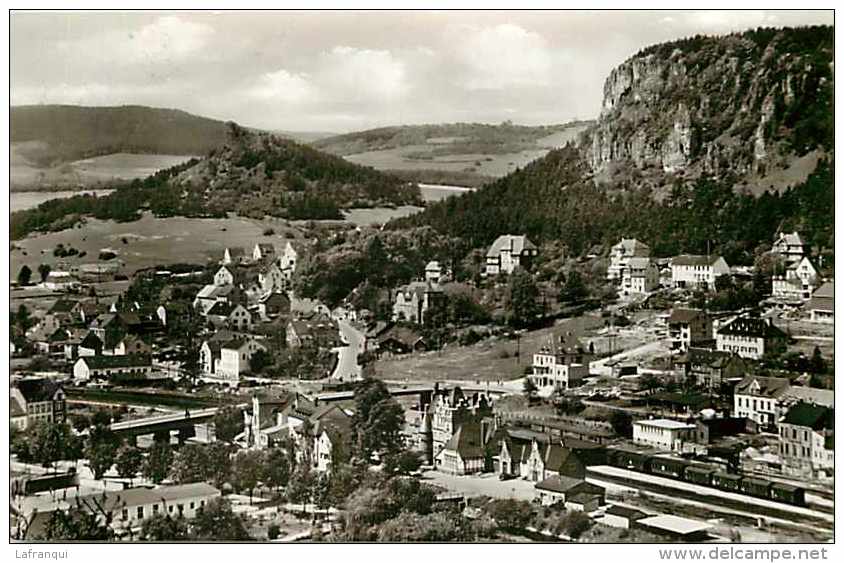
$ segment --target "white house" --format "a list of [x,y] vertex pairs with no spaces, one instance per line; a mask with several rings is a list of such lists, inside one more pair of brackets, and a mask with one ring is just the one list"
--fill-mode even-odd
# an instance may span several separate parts
[[65,271],[51,271],[43,283],[44,287],[53,291],[70,291],[78,289],[81,287],[80,281],[70,273]]
[[743,357],[753,359],[760,359],[767,353],[778,350],[784,349],[787,342],[787,335],[780,329],[774,325],[771,318],[764,319],[756,317],[739,317],[717,329],[715,333],[716,349],[720,351],[734,352]]
[[712,320],[705,311],[697,309],[674,308],[667,322],[669,329],[669,335],[672,350],[686,351],[691,347],[709,343],[713,339],[712,328]]
[[529,377],[538,388],[552,386],[556,389],[568,390],[571,386],[579,384],[589,373],[589,364],[592,356],[579,340],[570,331],[557,337],[552,337],[533,355],[532,372]]
[[254,339],[242,337],[235,337],[226,341],[215,340],[211,339],[203,343],[200,352],[200,362],[203,373],[203,378],[213,382],[222,382],[232,386],[237,386],[244,374],[250,372],[250,361],[253,355],[260,350],[266,352],[266,347]]
[[649,420],[641,420],[633,422],[633,443],[648,446],[667,451],[682,451],[683,442],[693,439],[696,429],[696,425],[668,419],[653,419]]
[[787,396],[790,387],[789,380],[784,378],[753,376],[748,376],[735,386],[733,394],[734,398],[733,412],[735,417],[751,419],[762,427],[770,427],[776,424],[783,413],[782,401]]
[[783,464],[783,474],[806,478],[830,478],[834,476],[834,411],[831,407],[801,402],[790,407],[780,421],[778,427],[780,439],[780,454]]
[[227,265],[233,265],[240,264],[246,261],[247,254],[245,249],[241,247],[227,247],[224,251],[224,255],[222,260],[222,264]]
[[425,280],[433,284],[439,284],[443,276],[443,269],[441,265],[438,261],[429,261],[425,268]]
[[429,282],[422,282],[418,281],[410,283],[395,290],[394,296],[392,317],[393,321],[405,321],[420,324],[424,323],[429,310],[438,307],[442,302],[444,295],[442,289]]
[[784,275],[775,275],[772,279],[772,296],[781,299],[798,301],[799,300],[805,301],[810,298],[815,286],[817,278],[817,271],[807,256],[796,261],[792,262],[787,268]]
[[73,374],[76,382],[87,382],[94,378],[109,378],[115,376],[125,376],[140,377],[147,376],[152,373],[151,357],[147,355],[131,354],[133,355],[109,356],[91,356],[81,357],[74,363]]
[[502,235],[496,239],[486,254],[485,275],[511,274],[519,266],[529,268],[531,262],[538,254],[538,249],[525,235]]
[[232,304],[224,302],[216,302],[207,312],[208,321],[218,328],[225,327],[243,331],[250,330],[253,325],[252,315],[247,308],[240,304]]
[[299,257],[299,253],[295,246],[291,241],[287,241],[283,251],[278,259],[280,268],[288,278],[292,276],[296,269]]
[[716,280],[719,276],[730,274],[729,266],[723,258],[718,256],[682,255],[674,258],[671,263],[672,282],[675,288],[697,288],[714,291]]
[[626,264],[623,268],[621,276],[622,280],[621,286],[622,290],[625,294],[642,294],[651,292],[658,288],[659,284],[659,267],[647,257],[632,257],[626,260]]
[[772,253],[777,254],[789,262],[798,261],[808,253],[809,247],[797,232],[787,233],[780,232],[777,235],[772,246]]
[[650,247],[634,238],[630,239],[622,238],[620,242],[616,244],[611,248],[610,257],[610,262],[607,272],[607,279],[612,280],[622,278],[622,274],[630,259],[635,257],[642,258],[649,257],[651,252]]

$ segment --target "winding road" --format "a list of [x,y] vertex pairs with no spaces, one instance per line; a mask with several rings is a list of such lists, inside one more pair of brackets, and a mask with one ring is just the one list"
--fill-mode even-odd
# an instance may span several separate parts
[[342,339],[346,344],[345,346],[338,348],[338,361],[334,370],[331,375],[331,379],[341,379],[345,381],[351,380],[361,376],[361,368],[358,362],[358,356],[364,351],[366,338],[364,334],[348,322],[340,319],[338,322],[339,331]]

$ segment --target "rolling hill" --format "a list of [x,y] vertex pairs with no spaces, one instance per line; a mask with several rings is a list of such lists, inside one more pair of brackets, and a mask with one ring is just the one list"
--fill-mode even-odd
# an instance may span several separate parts
[[345,157],[350,161],[390,172],[410,181],[477,186],[503,175],[571,141],[591,123],[579,121],[559,125],[537,126],[523,126],[505,122],[501,124],[463,123],[391,126],[329,137],[314,141],[312,145],[327,152]]

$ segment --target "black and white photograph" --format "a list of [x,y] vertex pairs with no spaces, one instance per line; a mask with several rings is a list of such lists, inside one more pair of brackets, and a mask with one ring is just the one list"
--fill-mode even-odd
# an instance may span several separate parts
[[[113,562],[125,544],[368,544],[578,544],[615,561],[641,560],[617,544],[650,544],[641,561],[700,559],[826,560],[835,540],[834,437],[835,118],[834,9],[523,9],[454,9],[434,3],[409,9],[139,10],[128,9],[8,10],[8,222],[9,546],[16,559],[71,559]],[[469,560],[521,556],[487,549]],[[206,546],[192,558],[213,558],[213,546]]]

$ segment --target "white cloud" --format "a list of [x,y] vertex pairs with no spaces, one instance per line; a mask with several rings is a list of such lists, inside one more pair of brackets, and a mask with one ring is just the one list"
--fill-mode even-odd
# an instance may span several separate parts
[[553,64],[553,58],[551,50],[542,36],[514,24],[502,24],[490,27],[461,26],[456,32],[455,56],[467,69],[464,85],[469,89],[504,89],[514,87],[547,85]]
[[707,10],[687,13],[684,18],[685,23],[699,29],[703,32],[714,32],[737,31],[762,26],[777,25],[778,19],[775,14],[758,10],[744,10],[728,11]]
[[292,73],[284,69],[280,69],[273,72],[268,72],[260,77],[254,87],[248,90],[248,94],[254,98],[270,101],[277,101],[295,104],[315,101],[318,93],[306,75]]
[[406,93],[408,87],[405,80],[407,75],[405,63],[386,50],[362,49],[346,46],[336,46],[329,51],[322,54],[318,62],[319,70],[315,73],[317,81],[321,83],[326,90],[336,92],[338,96],[344,99],[375,101],[388,101],[400,98]]
[[153,63],[161,63],[170,64],[194,59],[199,54],[216,52],[208,48],[216,31],[211,26],[201,23],[186,21],[176,16],[164,16],[134,31],[108,31],[81,39],[57,42],[55,55],[72,60],[87,60],[99,63],[109,62],[122,64]]

